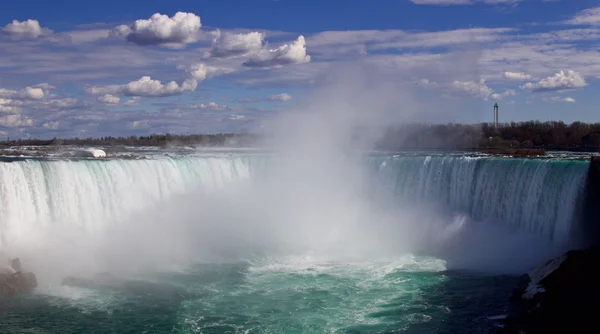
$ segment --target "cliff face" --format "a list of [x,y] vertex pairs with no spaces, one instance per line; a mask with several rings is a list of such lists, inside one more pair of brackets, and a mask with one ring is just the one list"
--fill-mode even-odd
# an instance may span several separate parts
[[529,272],[529,281],[527,286],[517,291],[513,299],[512,304],[514,314],[503,320],[502,327],[497,333],[576,333],[599,332],[600,328],[597,317],[600,312],[600,305],[598,301],[600,297],[600,247],[595,247],[590,249],[570,251],[563,255],[547,262]]
[[595,245],[600,245],[600,156],[591,157],[591,160],[588,171],[583,208],[583,219],[579,238],[584,242],[584,246],[589,247]]

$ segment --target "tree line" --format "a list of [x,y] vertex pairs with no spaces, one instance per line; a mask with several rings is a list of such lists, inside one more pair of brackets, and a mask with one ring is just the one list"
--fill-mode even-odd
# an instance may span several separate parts
[[535,121],[502,123],[496,127],[491,123],[469,124],[406,124],[387,129],[382,137],[377,143],[377,147],[381,149],[468,149],[493,148],[506,148],[510,147],[579,150],[598,150],[600,146],[600,123],[591,123],[575,122],[568,124],[558,121],[543,122]]
[[[388,128],[382,131],[374,148],[391,150],[412,149],[475,149],[496,147],[501,148],[514,147],[556,149],[576,149],[598,150],[600,146],[600,123],[591,123],[575,122],[568,124],[558,121],[546,122],[531,121],[503,123],[496,128],[491,123],[468,124],[405,124]],[[181,146],[225,147],[248,147],[258,145],[262,135],[246,133],[221,133],[217,134],[196,134],[192,135],[160,134],[145,136],[82,138],[55,138],[50,140],[30,139],[5,140],[0,142],[0,146],[51,146],[70,145],[112,147],[119,146],[151,146],[158,147]]]

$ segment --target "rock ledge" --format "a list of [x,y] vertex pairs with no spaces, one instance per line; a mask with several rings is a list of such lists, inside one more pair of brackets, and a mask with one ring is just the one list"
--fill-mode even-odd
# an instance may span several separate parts
[[529,272],[527,285],[517,290],[511,301],[511,314],[500,322],[501,329],[496,333],[587,333],[600,332],[600,324],[597,320],[600,310],[600,246],[583,250],[574,250],[547,262]]

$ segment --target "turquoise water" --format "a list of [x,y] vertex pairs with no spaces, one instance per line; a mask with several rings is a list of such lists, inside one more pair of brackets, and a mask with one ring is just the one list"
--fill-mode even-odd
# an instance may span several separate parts
[[[139,160],[20,161],[0,164],[0,248],[10,254],[18,254],[25,266],[38,274],[40,285],[35,294],[0,300],[0,333],[488,333],[495,324],[486,317],[505,313],[509,296],[519,278],[509,274],[520,258],[524,269],[545,257],[542,247],[559,249],[573,240],[587,167],[586,161],[501,159],[466,156],[397,155],[373,156],[363,160],[369,176],[365,179],[340,165],[299,164],[290,175],[283,173],[270,182],[273,157],[236,154],[213,155]],[[73,287],[59,283],[68,274],[92,278],[95,272],[109,271],[116,276],[112,282]]]
[[180,272],[147,275],[145,280],[133,280],[122,282],[118,286],[89,288],[57,287],[33,296],[11,300],[10,310],[0,320],[0,331],[8,333],[392,333],[400,331],[411,333],[487,332],[495,325],[487,316],[505,313],[506,298],[517,279],[509,276],[491,277],[446,271],[439,260],[408,256],[392,262],[345,263],[341,264],[322,262],[307,258],[260,261],[255,263],[211,264],[197,265]]

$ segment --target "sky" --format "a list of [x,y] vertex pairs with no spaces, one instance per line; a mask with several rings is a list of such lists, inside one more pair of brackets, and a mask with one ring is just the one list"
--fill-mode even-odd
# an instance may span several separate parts
[[0,137],[30,138],[124,136],[163,133],[184,133],[254,132],[268,119],[306,101],[332,67],[351,71],[360,65],[384,70],[387,78],[412,87],[442,112],[451,105],[461,105],[442,117],[425,121],[470,123],[491,122],[494,102],[500,105],[500,122],[535,120],[548,120],[600,122],[600,15],[600,1],[592,0],[232,0],[211,1],[183,0],[80,1],[69,0],[58,2],[32,0],[2,5],[0,13]]

